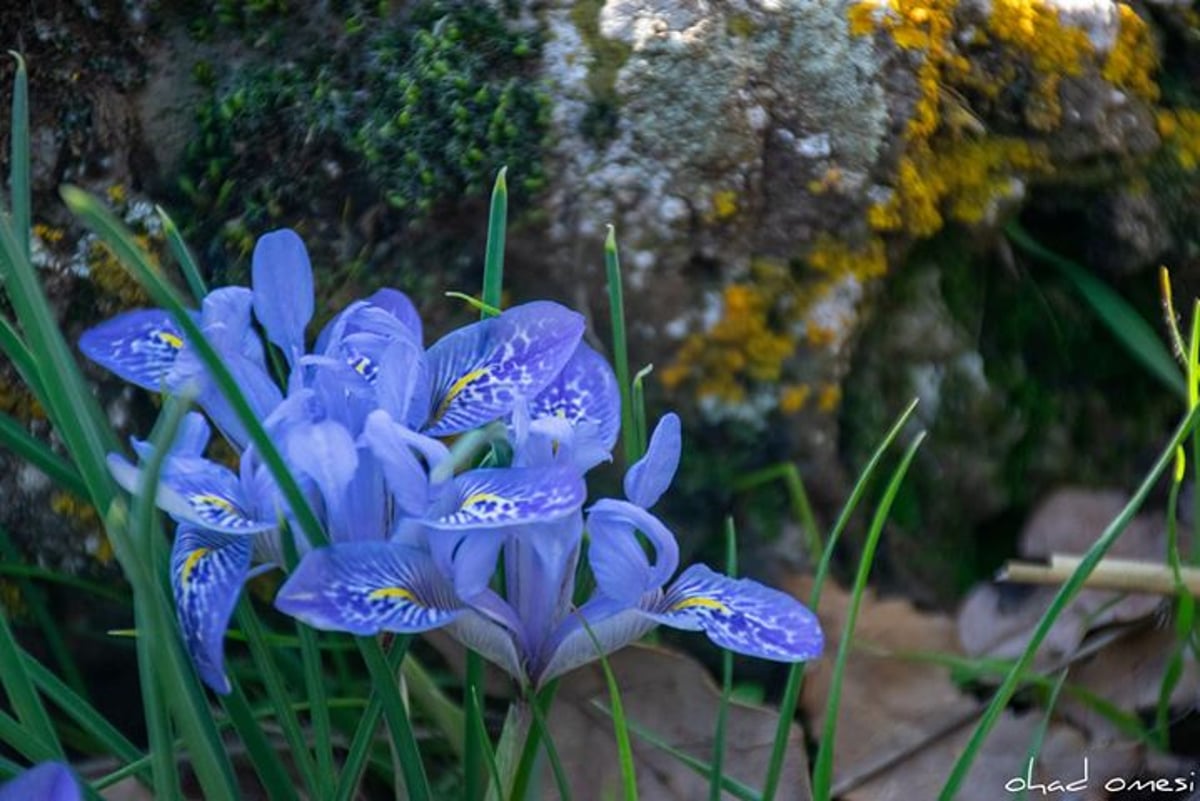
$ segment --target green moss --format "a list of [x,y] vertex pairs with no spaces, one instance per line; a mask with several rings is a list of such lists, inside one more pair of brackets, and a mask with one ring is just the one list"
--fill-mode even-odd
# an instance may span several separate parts
[[542,144],[548,121],[548,100],[531,77],[542,45],[535,35],[513,30],[503,16],[483,0],[425,0],[401,16],[356,5],[348,10],[342,38],[223,78],[198,64],[197,80],[212,91],[197,111],[197,132],[189,146],[180,185],[195,209],[192,235],[201,241],[218,240],[227,254],[244,257],[252,242],[251,233],[297,216],[337,218],[384,201],[402,212],[407,223],[421,222],[436,209],[484,195],[500,166],[509,165],[514,207],[543,185]]
[[602,143],[609,140],[616,133],[616,121],[619,117],[619,100],[616,89],[618,73],[627,60],[632,48],[624,42],[604,37],[601,33],[599,20],[604,0],[580,0],[573,5],[570,13],[572,21],[592,56],[588,72],[588,86],[592,99],[581,126],[583,134],[594,142]]

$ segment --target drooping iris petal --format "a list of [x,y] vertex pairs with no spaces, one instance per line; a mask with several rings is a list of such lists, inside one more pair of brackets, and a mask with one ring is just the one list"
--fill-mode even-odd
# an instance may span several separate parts
[[409,633],[424,631],[448,624],[462,613],[463,607],[447,580],[439,573],[429,555],[415,548],[388,542],[352,542],[318,549],[308,553],[278,593],[275,604],[281,611],[319,629],[349,632],[361,636],[386,631]]
[[453,491],[427,522],[429,526],[442,529],[503,527],[515,524],[544,522],[565,516],[581,506],[586,496],[586,487],[578,471],[568,465],[546,468],[485,468],[468,471],[453,479]]
[[[571,462],[584,471],[609,458],[620,427],[620,397],[615,375],[605,359],[589,346],[581,342],[556,378],[529,403],[528,413],[532,430],[552,439],[553,450],[569,446]],[[559,435],[555,424],[569,426],[569,436]]]
[[536,686],[544,685],[547,681],[617,650],[639,639],[656,625],[655,621],[636,608],[615,600],[605,598],[589,601],[561,624],[540,667],[534,669],[532,678]]
[[653,506],[670,485],[678,466],[681,450],[681,428],[679,416],[669,412],[661,418],[653,433],[645,455],[627,471],[624,483],[626,497],[635,504],[647,509]]
[[[591,540],[588,558],[599,589],[607,597],[633,604],[647,592],[659,589],[665,585],[678,567],[678,546],[672,533],[657,518],[640,507],[624,501],[602,499],[588,510],[587,527]],[[637,538],[636,531],[642,531],[655,552],[653,564]]]
[[69,767],[59,762],[44,762],[27,770],[0,787],[0,801],[79,801],[82,797],[78,781]]
[[427,354],[432,375],[433,397],[426,433],[439,436],[462,432],[509,414],[518,399],[535,397],[559,372],[575,350],[585,329],[583,316],[556,303],[540,301],[511,308],[496,317],[470,325],[448,334],[432,346]]
[[304,350],[306,328],[313,315],[314,306],[312,269],[304,243],[296,233],[289,229],[281,229],[259,237],[252,256],[252,276],[254,313],[265,329],[268,340],[280,347],[292,364]]
[[[216,531],[233,534],[252,534],[272,528],[276,521],[256,518],[246,508],[246,503],[239,479],[225,467],[201,458],[177,458],[171,460],[172,470],[161,477],[155,505],[177,518]],[[129,492],[136,493],[139,489],[141,470],[119,455],[111,454],[107,461],[110,472],[119,485]]]
[[85,356],[129,382],[154,392],[161,391],[164,380],[184,346],[183,334],[167,312],[156,309],[145,309],[123,313],[86,331],[79,340],[79,348]]
[[467,648],[475,651],[504,670],[522,684],[526,679],[519,648],[512,633],[508,629],[472,610],[467,610],[447,626],[447,632]]
[[715,572],[700,563],[689,567],[648,612],[653,619],[665,625],[691,630],[703,630],[714,643],[735,652],[765,659],[788,662],[805,661],[819,657],[823,649],[823,636],[817,617],[797,600],[788,595],[748,579],[733,579]]
[[184,524],[177,532],[171,555],[171,583],[176,604],[176,610],[189,654],[202,680],[218,694],[227,694],[231,688],[224,669],[224,635],[249,569],[253,545],[252,538],[206,531]]

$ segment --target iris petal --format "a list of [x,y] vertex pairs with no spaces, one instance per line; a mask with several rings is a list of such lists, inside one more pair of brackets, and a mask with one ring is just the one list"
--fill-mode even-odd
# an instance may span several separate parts
[[735,652],[764,659],[787,662],[806,661],[819,657],[823,649],[823,637],[817,617],[797,600],[788,595],[748,579],[733,579],[715,572],[700,563],[687,568],[649,612],[652,618],[665,625],[690,630],[703,630],[714,643]]
[[0,787],[0,801],[79,801],[82,797],[78,782],[71,770],[66,765],[56,762],[45,762],[31,768]]
[[523,523],[536,523],[560,518],[579,508],[586,498],[586,487],[578,471],[568,466],[546,468],[487,468],[467,471],[454,479],[454,493],[449,496],[449,508],[443,510],[427,523],[433,528],[491,528]]
[[176,611],[184,636],[186,646],[202,680],[217,693],[226,694],[232,689],[224,670],[224,635],[249,568],[253,544],[252,538],[211,532],[185,525],[177,533],[171,554],[171,583],[176,603]]
[[252,259],[252,281],[254,289],[254,312],[266,331],[268,339],[282,349],[291,363],[304,349],[304,333],[314,311],[313,282],[312,270],[305,244],[293,230],[281,229],[260,237],[256,244]]
[[161,391],[163,382],[184,345],[183,335],[167,312],[155,308],[126,312],[85,331],[79,342],[79,348],[84,355],[127,381],[143,388],[156,392]]
[[[639,639],[656,626],[656,622],[639,609],[611,599],[589,601],[561,625],[554,638],[555,646],[543,665],[533,677],[536,684],[543,685],[549,680],[615,651]],[[582,624],[586,619],[587,627]]]
[[536,397],[559,372],[575,350],[585,329],[583,316],[556,303],[540,301],[511,308],[499,316],[464,327],[447,335],[432,346],[427,354],[432,374],[433,398],[427,433],[439,436],[467,431],[508,414],[519,399]]
[[645,455],[628,470],[624,483],[626,497],[635,504],[648,509],[656,503],[669,486],[677,470],[681,452],[681,428],[679,416],[669,412],[661,418],[653,433]]
[[[671,531],[652,514],[631,503],[610,499],[601,499],[588,510],[587,527],[591,540],[588,559],[600,590],[609,597],[633,604],[647,592],[661,589],[677,569],[679,557],[678,546]],[[635,534],[640,530],[653,546],[654,558],[653,565]]]
[[309,552],[280,590],[275,602],[278,609],[316,628],[368,635],[384,631],[407,633],[425,631],[448,624],[461,614],[463,607],[447,581],[439,574],[428,554],[408,546],[383,542],[357,542],[339,544]]
[[582,471],[610,458],[620,426],[620,397],[615,375],[605,359],[582,341],[560,373],[529,405],[529,415],[536,428],[539,421],[561,421],[571,428],[571,459]]

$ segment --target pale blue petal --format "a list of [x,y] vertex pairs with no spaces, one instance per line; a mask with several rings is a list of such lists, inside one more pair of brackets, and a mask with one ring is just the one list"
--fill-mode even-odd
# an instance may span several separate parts
[[[646,593],[663,587],[678,568],[678,546],[673,534],[656,517],[631,503],[604,498],[589,509],[586,526],[590,537],[588,560],[600,590],[608,597],[633,604]],[[636,535],[635,531],[641,531],[653,547],[654,559],[652,564]]]
[[367,303],[385,310],[407,328],[414,336],[415,340],[419,343],[423,341],[422,322],[415,306],[409,297],[404,293],[388,287],[378,290],[366,299]]
[[522,664],[522,658],[512,632],[495,622],[472,610],[468,610],[450,624],[446,631],[467,648],[473,650],[500,667],[520,683],[524,684],[527,680]]
[[356,542],[339,544],[309,552],[279,591],[274,605],[282,611],[318,629],[342,631],[364,636],[386,631],[409,633],[429,630],[448,624],[461,614],[463,607],[450,585],[438,572],[428,554],[402,545],[380,542]]
[[[588,602],[565,621],[554,638],[554,646],[541,667],[534,670],[534,683],[539,686],[569,671],[596,660],[638,640],[657,625],[639,609],[610,599],[601,599]],[[587,620],[587,628],[582,624]]]
[[584,471],[608,458],[615,443],[619,430],[621,415],[619,390],[613,370],[602,356],[582,341],[558,376],[530,403],[529,414],[533,421],[545,419],[565,421],[574,432],[571,439],[572,461]]
[[655,504],[670,485],[678,466],[681,450],[681,428],[679,416],[669,412],[661,418],[653,433],[645,455],[627,471],[624,483],[626,497],[635,504],[648,509]]
[[155,309],[126,312],[87,330],[79,341],[79,349],[86,357],[109,370],[130,383],[155,392],[161,391],[164,381],[184,346],[183,334],[167,312]]
[[227,694],[231,688],[224,669],[224,636],[250,565],[253,543],[251,538],[234,535],[224,535],[184,525],[178,528],[171,556],[171,583],[176,605],[176,611],[188,652],[202,680],[218,694]]
[[358,455],[355,440],[342,424],[328,420],[316,423],[298,425],[287,432],[286,452],[290,465],[311,478],[320,490],[328,507],[337,507],[341,502],[344,494],[358,467]]
[[281,348],[291,364],[304,350],[306,328],[313,315],[314,306],[312,269],[304,243],[296,233],[289,229],[280,229],[260,237],[256,244],[252,259],[253,302],[255,315],[262,324],[269,340]]
[[504,527],[520,523],[546,522],[562,517],[578,509],[586,498],[586,487],[579,472],[567,465],[547,468],[487,468],[468,471],[453,479],[453,493],[427,522],[431,527],[453,529]]
[[703,630],[715,644],[738,653],[770,660],[787,662],[806,661],[819,657],[823,649],[823,636],[817,617],[797,600],[786,594],[748,579],[731,579],[699,564],[689,567],[648,612],[661,624],[689,630]]
[[69,767],[64,764],[56,762],[43,762],[22,773],[0,787],[0,801],[80,801],[82,794],[78,781]]
[[519,399],[536,397],[560,371],[575,350],[584,330],[584,320],[582,316],[556,303],[541,301],[510,308],[500,315],[454,331],[433,345],[427,355],[432,376],[433,396],[427,429],[428,434],[439,436],[462,432],[507,415]]

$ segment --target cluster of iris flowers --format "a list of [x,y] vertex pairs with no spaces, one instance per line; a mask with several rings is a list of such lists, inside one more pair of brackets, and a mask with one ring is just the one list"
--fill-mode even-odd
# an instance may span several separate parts
[[[532,688],[641,637],[657,624],[705,632],[712,641],[735,652],[780,661],[803,661],[819,656],[824,641],[815,616],[795,599],[750,580],[735,580],[696,564],[677,575],[680,553],[673,533],[650,511],[672,482],[682,448],[679,418],[669,413],[657,423],[645,455],[624,475],[624,498],[587,502],[586,472],[610,458],[621,420],[618,384],[607,361],[583,341],[585,319],[565,306],[543,301],[524,304],[453,331],[425,349],[421,321],[409,298],[387,288],[347,307],[324,328],[309,351],[305,334],[314,312],[312,272],[305,246],[295,232],[281,229],[261,237],[252,256],[252,287],[217,288],[206,296],[194,317],[279,449],[329,536],[330,546],[314,548],[296,537],[300,559],[276,596],[276,608],[314,627],[363,635],[443,629]],[[177,521],[170,568],[177,614],[190,655],[204,683],[220,694],[229,691],[222,641],[242,585],[261,570],[286,565],[284,537],[297,528],[293,511],[196,352],[167,311],[151,309],[126,312],[86,332],[79,343],[85,356],[146,390],[192,395],[205,414],[190,413],[164,460],[156,504]],[[116,481],[133,493],[154,447],[135,438],[136,464],[115,453],[108,461]],[[494,446],[478,466],[462,466],[446,442],[481,428]],[[238,454],[237,471],[205,457],[214,426]],[[586,602],[576,604],[576,576],[584,552],[595,586]],[[285,388],[272,379],[270,346],[282,355]]]

